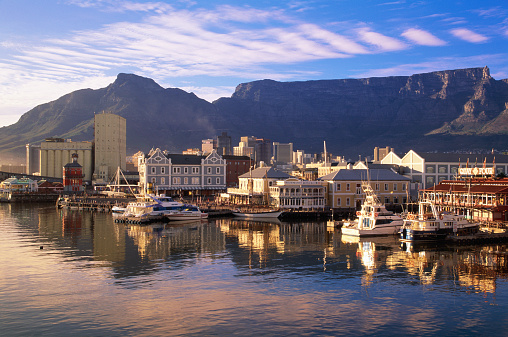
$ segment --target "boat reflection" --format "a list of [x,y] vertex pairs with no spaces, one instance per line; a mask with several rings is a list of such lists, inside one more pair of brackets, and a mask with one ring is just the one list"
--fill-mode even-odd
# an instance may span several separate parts
[[[129,225],[114,223],[112,215],[106,214],[49,208],[32,215],[39,224],[32,229],[35,245],[43,245],[45,250],[58,251],[65,262],[73,262],[83,267],[111,268],[116,278],[152,273],[196,263],[203,259],[228,259],[238,271],[246,270],[285,276],[291,272],[295,275],[325,272],[332,279],[360,277],[362,286],[370,287],[377,278],[391,282],[401,279],[415,280],[425,286],[449,286],[455,289],[458,284],[462,290],[474,293],[495,294],[498,279],[508,280],[508,265],[507,244],[463,246],[401,244],[396,236],[363,238],[341,235],[340,230],[328,231],[326,222],[309,222],[289,223],[271,220],[257,221],[233,218],[177,223],[156,223],[149,225]],[[21,219],[18,226],[24,226]]]

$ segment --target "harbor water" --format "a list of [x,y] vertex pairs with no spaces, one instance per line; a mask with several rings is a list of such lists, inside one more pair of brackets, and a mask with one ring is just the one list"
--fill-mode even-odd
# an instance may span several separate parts
[[230,218],[201,222],[137,225],[115,223],[113,214],[56,209],[53,205],[25,204],[0,204],[0,335],[5,336],[310,336],[318,335],[335,336],[449,336],[508,335],[508,253],[505,244],[458,246],[444,245],[408,246],[391,237],[357,239],[343,236],[323,222],[296,223],[247,221]]

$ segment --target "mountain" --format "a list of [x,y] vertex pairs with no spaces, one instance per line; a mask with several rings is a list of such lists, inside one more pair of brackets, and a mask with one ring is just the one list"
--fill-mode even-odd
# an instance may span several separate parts
[[265,125],[264,137],[284,142],[293,141],[297,147],[320,152],[324,139],[334,153],[355,156],[361,153],[370,154],[375,146],[390,146],[402,151],[413,149],[420,151],[440,151],[501,148],[505,150],[508,131],[508,80],[497,81],[490,76],[490,70],[486,67],[443,71],[415,75],[377,78],[329,80],[298,82],[280,82],[264,80],[240,84],[231,98],[222,98],[214,102],[218,108],[223,119],[217,123],[223,125],[228,121],[244,135],[249,130],[243,125]]
[[114,82],[105,88],[96,90],[88,89],[79,90],[66,95],[52,102],[40,105],[24,114],[17,123],[0,129],[0,156],[17,153],[24,155],[25,143],[39,143],[49,137],[69,138],[75,141],[93,141],[93,122],[95,113],[111,112],[127,119],[127,143],[128,153],[149,149],[154,146],[174,151],[181,151],[181,146],[200,146],[202,138],[215,136],[209,117],[216,113],[216,108],[210,103],[180,89],[172,88],[164,89],[151,79],[129,74],[119,74]]
[[488,67],[433,72],[408,76],[292,82],[263,80],[239,84],[233,96],[210,103],[180,89],[161,87],[151,79],[129,74],[119,74],[116,80],[106,88],[78,90],[49,103],[38,106],[24,114],[17,123],[0,129],[0,155],[13,154],[24,156],[24,144],[40,142],[49,137],[71,138],[76,141],[93,139],[93,113],[109,112],[117,114],[127,119],[127,153],[158,147],[176,152],[191,147],[200,147],[202,139],[211,138],[226,130],[236,144],[241,136],[252,135],[274,141],[294,143],[294,148],[314,152],[322,151],[324,139],[330,152],[356,159],[357,154],[370,155],[375,146],[390,146],[401,152],[411,149],[418,151],[443,151],[480,149],[487,150],[494,148],[505,150],[508,137],[508,80],[496,80],[491,77]]

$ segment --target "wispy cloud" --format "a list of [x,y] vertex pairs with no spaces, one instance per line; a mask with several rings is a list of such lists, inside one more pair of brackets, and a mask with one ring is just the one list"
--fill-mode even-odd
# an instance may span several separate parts
[[483,67],[487,65],[492,66],[503,64],[508,54],[485,54],[468,57],[464,57],[456,56],[435,58],[426,62],[402,64],[392,67],[377,69],[371,69],[364,71],[359,71],[351,77],[358,78],[393,76],[409,76],[415,74],[432,72],[438,70],[443,70],[469,68]]
[[431,46],[441,46],[446,45],[446,42],[440,39],[428,32],[424,30],[413,28],[409,28],[400,35],[411,41],[420,45]]
[[380,51],[396,51],[406,49],[408,46],[403,42],[397,39],[390,37],[384,35],[370,30],[367,28],[362,28],[358,30],[359,38],[363,41],[367,43],[372,45],[377,46]]
[[450,31],[452,35],[465,41],[473,43],[481,43],[486,42],[489,38],[483,35],[474,32],[468,29],[464,28],[456,28],[458,29],[453,29]]

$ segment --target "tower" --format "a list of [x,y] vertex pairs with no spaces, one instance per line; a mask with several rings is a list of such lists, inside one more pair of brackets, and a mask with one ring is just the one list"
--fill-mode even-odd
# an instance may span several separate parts
[[103,113],[94,115],[94,142],[95,154],[94,179],[106,181],[110,180],[116,172],[118,167],[122,170],[126,170],[126,121],[124,117],[109,113]]

